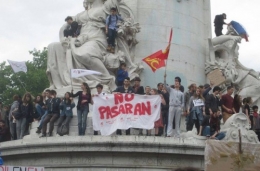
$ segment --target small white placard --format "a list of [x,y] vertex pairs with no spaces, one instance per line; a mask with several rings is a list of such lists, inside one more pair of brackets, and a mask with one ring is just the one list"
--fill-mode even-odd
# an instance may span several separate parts
[[204,101],[201,99],[195,99],[197,100],[193,100],[194,105],[195,107],[200,106],[204,106]]

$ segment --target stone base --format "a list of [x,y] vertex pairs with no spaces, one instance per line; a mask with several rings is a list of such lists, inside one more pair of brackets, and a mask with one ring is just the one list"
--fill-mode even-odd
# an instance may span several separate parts
[[86,136],[82,137],[78,136],[66,136],[62,137],[38,138],[20,140],[3,143],[0,144],[2,155],[5,165],[26,166],[34,166],[45,167],[45,171],[108,171],[112,170],[125,171],[170,171],[174,168],[187,166],[191,166],[199,168],[203,170],[204,166],[204,149],[205,143],[198,145],[198,142],[194,139],[182,139],[148,136],[113,136],[109,137],[97,136]]

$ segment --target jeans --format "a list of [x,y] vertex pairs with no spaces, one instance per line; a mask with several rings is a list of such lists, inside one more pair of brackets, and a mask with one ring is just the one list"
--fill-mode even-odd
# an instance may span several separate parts
[[[215,131],[211,131],[210,128],[210,126],[206,126],[206,128],[205,126],[202,132],[202,135],[205,136],[210,136],[214,135]],[[221,140],[225,137],[225,133],[223,132],[219,132],[215,137],[216,140]]]
[[[68,133],[69,135],[69,125],[71,118],[70,116],[60,116],[59,121],[58,119],[58,123],[57,134],[60,127],[61,127],[63,122],[64,122],[64,126],[65,124],[66,126],[68,129],[67,135]],[[65,119],[65,123],[64,121]]]
[[17,139],[23,139],[23,138],[25,134],[27,121],[26,118],[22,118],[17,120],[16,121],[16,125]]
[[[179,107],[170,106],[169,111],[168,118],[167,135],[167,136],[171,136],[173,132],[175,134],[173,135],[179,137],[180,135],[180,123],[182,111],[182,109],[183,108]],[[175,129],[173,129],[173,121],[175,117]]]
[[110,46],[115,47],[115,40],[117,35],[117,31],[112,29],[108,29],[108,43]]
[[77,110],[78,124],[78,134],[81,135],[85,135],[86,128],[87,124],[86,126],[88,111],[89,113],[89,107],[87,106],[83,106],[79,109],[81,110]]
[[41,117],[45,114],[45,110],[38,104],[35,105],[35,107],[39,118],[40,117]]
[[11,140],[16,140],[17,139],[16,128],[16,123],[13,123],[13,122],[12,118],[9,122],[10,131],[11,135]]
[[40,129],[41,131],[43,124],[43,122],[48,113],[47,112],[46,110],[44,114],[41,118],[40,123],[38,127],[38,129]]
[[[118,129],[117,128],[116,135],[122,135],[122,130]],[[130,135],[130,128],[126,130],[126,135]]]
[[42,134],[45,135],[46,135],[47,126],[48,122],[50,122],[49,127],[49,134],[52,134],[53,128],[54,130],[54,125],[55,121],[59,118],[59,114],[47,114],[47,115],[44,120],[43,123],[42,130]]

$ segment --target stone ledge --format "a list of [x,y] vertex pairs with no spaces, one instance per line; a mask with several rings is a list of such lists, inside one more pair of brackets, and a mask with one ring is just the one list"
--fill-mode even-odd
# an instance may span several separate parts
[[65,137],[56,137],[40,138],[28,140],[19,140],[2,143],[0,145],[3,157],[4,156],[21,154],[44,153],[48,153],[78,151],[107,152],[134,152],[157,153],[187,154],[192,155],[205,155],[200,151],[204,151],[205,144],[197,145],[199,144],[192,143],[192,141],[188,139],[163,137],[156,137],[134,136],[110,136],[112,137],[92,136],[81,137],[77,136],[67,136]]

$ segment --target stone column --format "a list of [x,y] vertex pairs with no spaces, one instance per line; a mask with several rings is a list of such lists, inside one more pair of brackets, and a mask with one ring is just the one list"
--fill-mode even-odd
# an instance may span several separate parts
[[[137,62],[157,51],[166,48],[169,37],[171,26],[173,29],[173,36],[167,69],[167,80],[168,84],[174,84],[174,76],[180,76],[182,80],[182,84],[185,88],[185,92],[187,90],[187,86],[191,83],[203,84],[206,82],[204,69],[206,57],[208,56],[208,50],[207,39],[211,37],[210,6],[210,1],[194,0],[136,0],[124,0],[131,7],[136,17],[136,21],[140,23],[141,27],[141,32],[137,36],[139,43],[136,48],[136,56],[135,61]],[[144,86],[149,85],[155,88],[158,82],[163,82],[164,68],[157,70],[154,74],[146,64],[144,64],[145,69],[142,76],[142,82]]]

